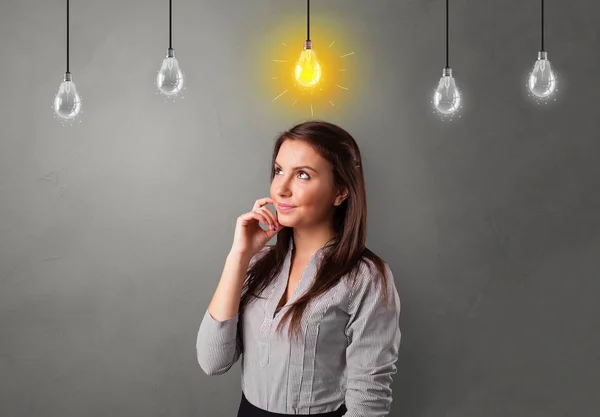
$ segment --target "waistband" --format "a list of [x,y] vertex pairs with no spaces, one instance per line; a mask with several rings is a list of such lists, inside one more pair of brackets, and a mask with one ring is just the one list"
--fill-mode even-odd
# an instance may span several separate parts
[[[245,395],[242,391],[242,397],[237,417],[283,417],[292,415],[290,414],[286,414],[276,413],[264,410],[257,407],[249,402],[245,396]],[[329,412],[317,414],[310,414],[311,417],[340,417],[344,415],[347,410],[345,404],[342,404],[337,410]]]

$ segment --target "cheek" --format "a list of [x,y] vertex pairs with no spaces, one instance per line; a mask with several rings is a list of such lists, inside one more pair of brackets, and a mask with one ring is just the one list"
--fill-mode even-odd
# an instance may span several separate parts
[[297,201],[298,201],[303,205],[306,210],[310,210],[312,212],[319,212],[323,211],[326,205],[326,200],[323,195],[324,194],[317,189],[315,190],[304,190],[304,192],[301,192],[299,197]]

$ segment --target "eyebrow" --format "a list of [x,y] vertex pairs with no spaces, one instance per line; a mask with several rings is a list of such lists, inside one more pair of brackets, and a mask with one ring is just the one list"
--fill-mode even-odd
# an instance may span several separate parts
[[[298,166],[293,168],[293,170],[306,169],[308,169],[314,171],[316,173],[318,173],[319,172],[315,169],[309,166],[305,165],[301,166]],[[275,165],[276,165],[280,167],[282,166],[276,161],[275,160]]]

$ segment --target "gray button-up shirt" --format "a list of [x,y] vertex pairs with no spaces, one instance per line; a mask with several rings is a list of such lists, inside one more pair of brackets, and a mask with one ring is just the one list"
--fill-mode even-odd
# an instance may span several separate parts
[[[249,402],[262,409],[281,414],[314,414],[334,411],[344,402],[348,410],[344,417],[382,417],[389,413],[392,400],[391,379],[397,371],[396,364],[401,338],[399,324],[400,300],[389,265],[386,263],[389,304],[385,309],[375,265],[370,262],[371,271],[363,264],[353,290],[349,280],[343,279],[335,286],[309,303],[301,322],[301,338],[288,337],[288,319],[277,334],[275,329],[286,307],[276,311],[276,307],[287,287],[293,244],[292,240],[281,272],[261,295],[267,298],[253,300],[242,314],[220,322],[214,319],[206,310],[197,335],[197,358],[202,369],[209,375],[225,374],[241,356],[242,390]],[[290,304],[308,290],[316,274],[317,267],[322,258],[323,249],[319,249],[312,257],[305,269],[294,293],[286,305]],[[266,246],[251,259],[249,267],[270,248]]]

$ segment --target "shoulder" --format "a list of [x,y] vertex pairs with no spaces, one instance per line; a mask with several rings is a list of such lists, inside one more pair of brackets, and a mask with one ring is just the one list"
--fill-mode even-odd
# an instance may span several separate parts
[[357,280],[361,282],[361,286],[365,286],[370,287],[376,285],[384,279],[393,280],[393,273],[388,262],[371,252],[362,256],[357,266]]
[[350,295],[349,299],[351,304],[359,304],[367,299],[378,299],[391,293],[397,293],[396,287],[392,270],[388,262],[378,256],[371,253],[362,257],[356,266],[353,272],[349,273],[345,281]]

